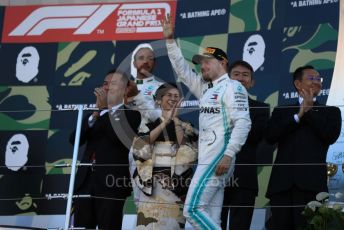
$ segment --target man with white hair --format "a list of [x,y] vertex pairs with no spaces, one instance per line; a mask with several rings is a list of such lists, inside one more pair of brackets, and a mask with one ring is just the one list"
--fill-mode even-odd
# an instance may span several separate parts
[[157,88],[164,83],[159,81],[158,81],[152,73],[154,69],[155,65],[155,55],[153,49],[151,45],[147,43],[144,43],[137,46],[133,52],[132,56],[131,71],[132,76],[135,78],[135,82],[131,81],[128,88],[128,98],[127,105],[132,109],[138,110],[141,112],[142,118],[140,129],[141,132],[147,131],[145,124],[154,121],[161,116],[161,110],[155,106],[154,99],[153,97]]
[[[138,45],[135,49],[132,54],[131,69],[131,73],[135,80],[136,81],[129,81],[129,84],[127,88],[127,92],[125,104],[129,107],[134,110],[140,111],[141,115],[141,122],[139,130],[142,133],[148,132],[149,130],[146,124],[150,122],[153,122],[160,117],[162,113],[160,108],[158,108],[155,104],[154,96],[156,91],[163,82],[158,81],[152,73],[154,69],[155,65],[155,55],[153,49],[151,45],[147,43],[143,43]],[[133,156],[133,150],[131,147],[129,155],[129,170],[132,177],[135,171],[136,167]],[[136,202],[140,200],[139,199],[135,182],[132,183],[132,188],[134,192],[134,199]]]

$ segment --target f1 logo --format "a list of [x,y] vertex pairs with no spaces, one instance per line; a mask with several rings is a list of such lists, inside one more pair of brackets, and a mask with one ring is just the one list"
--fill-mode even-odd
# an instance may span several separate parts
[[98,5],[88,5],[66,6],[48,6],[39,8],[34,11],[22,22],[14,29],[9,33],[9,36],[42,35],[46,31],[52,29],[70,29],[77,28],[77,30],[72,34],[77,35],[84,35],[92,33],[96,29],[118,6],[118,4],[110,4],[102,5],[96,4]]
[[163,36],[162,21],[165,15],[170,14],[175,20],[176,1],[163,1],[165,2],[125,3],[99,3],[74,5],[16,6],[8,6],[5,11],[1,42],[4,43],[35,43],[58,42],[89,41],[131,40],[150,40],[159,39]]

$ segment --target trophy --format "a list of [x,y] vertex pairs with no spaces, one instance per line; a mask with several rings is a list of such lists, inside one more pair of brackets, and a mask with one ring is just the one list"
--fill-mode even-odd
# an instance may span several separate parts
[[[333,177],[337,172],[338,168],[336,164],[328,163],[327,166],[327,174],[328,178]],[[344,164],[342,167],[343,173],[344,171]]]

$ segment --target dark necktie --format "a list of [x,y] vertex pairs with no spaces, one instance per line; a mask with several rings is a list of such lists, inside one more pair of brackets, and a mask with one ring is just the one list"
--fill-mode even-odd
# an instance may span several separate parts
[[209,84],[208,82],[208,89],[213,87],[213,85],[211,81]]
[[143,80],[136,80],[136,84],[143,84]]

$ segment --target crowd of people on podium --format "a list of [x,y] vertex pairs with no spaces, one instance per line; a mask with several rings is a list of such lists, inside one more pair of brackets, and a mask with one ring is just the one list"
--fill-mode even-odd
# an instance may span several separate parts
[[[299,96],[298,101],[294,104],[274,108],[270,117],[270,105],[256,100],[248,95],[248,91],[254,86],[254,71],[251,65],[243,60],[231,61],[224,51],[216,47],[208,47],[193,56],[192,63],[200,66],[200,73],[196,73],[184,57],[181,50],[173,37],[173,26],[168,16],[163,23],[167,52],[178,82],[182,82],[199,101],[199,126],[197,131],[190,122],[180,118],[183,95],[180,87],[174,83],[160,81],[153,74],[156,59],[153,48],[148,44],[141,44],[133,54],[133,65],[137,71],[134,79],[119,69],[110,70],[104,79],[102,87],[93,89],[98,110],[84,116],[82,124],[80,143],[86,145],[81,162],[89,163],[90,167],[79,167],[76,177],[75,194],[89,194],[91,198],[74,198],[74,227],[109,229],[120,229],[122,225],[121,211],[127,197],[133,193],[137,214],[136,229],[184,229],[187,220],[195,229],[227,229],[229,211],[229,229],[250,229],[258,188],[256,154],[259,143],[264,140],[278,149],[273,166],[266,196],[270,199],[271,213],[268,229],[296,229],[305,225],[306,221],[302,214],[305,204],[315,199],[316,194],[327,190],[326,154],[329,146],[335,142],[339,136],[342,122],[340,110],[336,107],[320,104],[316,99],[322,87],[322,79],[317,70],[310,66],[303,66],[296,69],[291,79]],[[70,136],[70,141],[73,145],[75,132]],[[236,183],[229,183],[230,178],[237,178]]]

